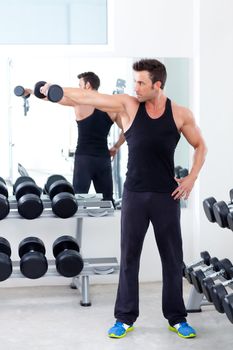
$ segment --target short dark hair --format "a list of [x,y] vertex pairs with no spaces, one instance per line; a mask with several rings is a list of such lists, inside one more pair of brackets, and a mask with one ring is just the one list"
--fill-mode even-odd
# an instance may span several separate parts
[[89,82],[89,83],[94,90],[98,90],[98,89],[100,85],[100,80],[98,76],[93,72],[84,72],[82,73],[77,76],[79,80],[80,79],[82,78],[84,80],[85,84],[88,82]]
[[163,89],[166,81],[167,76],[166,67],[159,61],[155,59],[142,59],[138,61],[133,63],[133,70],[136,71],[148,71],[150,75],[150,78],[153,84],[157,81],[160,81],[161,83],[161,89]]

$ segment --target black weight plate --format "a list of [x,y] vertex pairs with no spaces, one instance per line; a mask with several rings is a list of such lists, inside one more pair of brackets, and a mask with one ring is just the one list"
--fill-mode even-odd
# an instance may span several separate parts
[[46,251],[45,248],[43,241],[38,238],[39,237],[29,236],[31,237],[27,237],[20,242],[19,246],[18,251],[20,258],[25,254],[29,252],[30,251],[35,251],[45,254]]
[[32,279],[36,279],[41,277],[47,272],[48,268],[48,263],[46,258],[42,253],[38,252],[30,252],[23,255],[23,256],[20,261],[20,269],[22,274],[26,277]]
[[219,226],[223,228],[228,227],[227,216],[229,212],[229,209],[227,205],[224,201],[219,201],[213,205],[213,213],[215,217],[215,219]]
[[33,194],[28,194],[24,195],[19,199],[17,204],[18,206],[18,211],[20,215],[26,219],[33,219],[37,218],[42,214],[43,210],[43,203],[42,201],[37,195]]
[[0,220],[4,219],[9,213],[10,209],[10,207],[9,202],[7,198],[1,194],[0,195]]
[[210,265],[210,261],[211,257],[208,251],[202,251],[200,254],[201,257],[206,265]]
[[65,177],[61,175],[57,174],[53,174],[55,175],[51,175],[47,180],[45,186],[45,193],[49,193],[49,189],[51,185],[52,184],[57,181],[61,180],[65,180],[66,181]]
[[20,183],[17,187],[15,192],[15,196],[17,201],[23,196],[27,194],[33,194],[38,196],[38,198],[41,194],[41,190],[35,183],[29,182],[25,181],[27,182]]
[[46,96],[40,92],[40,88],[46,84],[46,82],[44,81],[40,81],[36,83],[34,89],[34,94],[36,97],[41,99],[46,98]]
[[21,176],[18,178],[17,179],[13,186],[13,193],[14,195],[18,185],[24,182],[31,182],[35,184],[34,178],[33,180],[31,177],[27,176]]
[[5,280],[11,275],[12,271],[12,263],[10,257],[4,253],[0,252],[0,281],[4,281]]
[[74,190],[72,185],[66,180],[59,180],[52,183],[49,188],[49,195],[51,199],[58,194],[64,192],[74,194]]
[[81,256],[77,251],[73,250],[68,250],[63,252],[62,252],[57,256],[56,261],[56,266],[57,270],[62,276],[67,277],[74,277],[78,275],[79,275],[82,270],[84,265],[83,260]]
[[11,249],[9,241],[5,238],[4,237],[0,237],[0,252],[1,252],[8,255],[10,258],[11,254]]
[[63,96],[63,89],[58,85],[54,84],[49,87],[47,96],[49,101],[53,102],[57,102],[61,100]]
[[78,208],[78,204],[76,199],[74,195],[70,193],[64,192],[56,195],[52,200],[52,210],[55,215],[61,218],[67,218],[71,217],[77,212]]
[[222,284],[218,284],[214,286],[213,286],[210,291],[212,299],[212,301],[216,309],[219,313],[224,313],[224,311],[222,303],[223,298],[227,295],[227,292],[225,288]]
[[63,236],[58,237],[53,244],[53,254],[55,258],[57,257],[59,253],[63,251],[68,249],[75,250],[78,252],[80,251],[79,246],[75,238],[71,236],[67,235],[63,235]]
[[213,223],[216,222],[215,217],[213,211],[213,206],[215,202],[216,204],[216,199],[214,197],[210,197],[208,198],[203,201],[203,205],[204,211],[209,221]]
[[233,323],[233,293],[231,294],[230,294],[226,296],[225,297],[222,301],[223,308],[230,322]]
[[24,95],[25,89],[24,90],[23,86],[16,86],[14,89],[14,94],[19,97]]

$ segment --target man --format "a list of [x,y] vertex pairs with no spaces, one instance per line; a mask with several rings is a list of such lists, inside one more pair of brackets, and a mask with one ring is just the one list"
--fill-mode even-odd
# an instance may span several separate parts
[[[184,338],[191,338],[196,336],[196,332],[186,321],[187,315],[182,294],[182,266],[183,262],[182,241],[180,225],[180,198],[188,198],[204,162],[206,151],[205,143],[197,126],[191,111],[184,107],[178,105],[165,96],[163,90],[166,80],[166,68],[162,63],[154,59],[143,59],[133,64],[136,97],[125,95],[116,95],[112,96],[84,90],[69,88],[64,88],[64,96],[68,97],[78,104],[89,104],[107,112],[116,112],[120,115],[126,140],[128,145],[128,167],[122,200],[121,223],[121,262],[118,291],[115,306],[115,313],[116,323],[108,331],[109,336],[115,338],[121,338],[133,329],[133,325],[139,315],[138,276],[141,252],[144,238],[150,222],[153,226],[156,240],[162,263],[163,279],[162,306],[163,313],[169,324],[169,329]],[[189,175],[181,179],[174,179],[174,152],[180,137],[181,132],[194,149],[193,163]],[[42,92],[46,93],[49,86],[45,86]]]

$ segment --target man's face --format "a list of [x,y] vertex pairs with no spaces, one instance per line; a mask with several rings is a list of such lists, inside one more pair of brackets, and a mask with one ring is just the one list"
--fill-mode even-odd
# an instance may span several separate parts
[[140,72],[135,71],[134,74],[134,84],[135,82],[134,88],[136,95],[137,98],[139,102],[144,102],[148,100],[153,99],[157,94],[159,90],[160,81],[153,84],[150,78],[149,72],[147,71],[138,71]]

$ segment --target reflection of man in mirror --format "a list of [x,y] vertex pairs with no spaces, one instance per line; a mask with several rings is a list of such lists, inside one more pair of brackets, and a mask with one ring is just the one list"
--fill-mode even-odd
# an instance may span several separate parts
[[[123,338],[131,329],[139,314],[139,291],[138,278],[140,259],[144,238],[150,222],[152,223],[157,244],[161,259],[163,276],[162,309],[164,317],[168,320],[169,329],[184,338],[191,338],[196,336],[196,332],[186,321],[187,314],[184,303],[182,290],[183,260],[182,241],[180,223],[180,198],[188,198],[204,162],[206,151],[205,142],[190,110],[171,101],[165,94],[163,90],[167,75],[165,66],[156,59],[143,59],[133,64],[136,97],[123,94],[108,95],[80,89],[64,88],[64,95],[76,103],[81,105],[88,104],[102,110],[115,112],[120,115],[126,140],[128,145],[128,167],[122,200],[121,223],[121,261],[119,283],[115,307],[116,324],[107,331],[109,336],[115,338]],[[174,154],[181,132],[194,149],[193,163],[188,175],[181,179],[174,178]],[[48,86],[41,89],[43,94],[47,92]]]
[[[114,122],[121,128],[121,123],[117,113],[108,112],[104,112],[90,105],[80,105],[67,97],[63,97],[59,103],[63,105],[75,107],[74,108],[78,130],[78,138],[75,156],[73,179],[73,184],[75,193],[88,193],[92,180],[96,193],[103,193],[103,200],[113,200],[113,186],[111,162],[111,157],[115,156],[119,148],[124,141],[123,133],[121,133],[119,139],[111,149],[108,149],[108,144],[107,139],[110,129]],[[100,85],[100,79],[94,72],[85,72],[78,75],[79,83],[79,87],[84,90],[97,92]]]
[[[119,134],[119,139],[109,150],[108,145],[108,136],[111,126],[115,123],[122,129],[121,119],[117,113],[109,111],[104,112],[91,105],[82,105],[78,104],[67,96],[64,96],[58,103],[65,106],[70,106],[74,108],[78,131],[78,138],[75,156],[73,176],[73,184],[75,193],[88,193],[92,182],[97,193],[103,194],[103,200],[111,200],[114,206],[113,193],[113,185],[111,161],[111,157],[114,158],[125,139],[123,131]],[[84,91],[95,91],[97,94],[100,84],[100,78],[93,72],[85,72],[78,75],[80,89]],[[25,89],[25,94],[33,94],[33,89]]]

